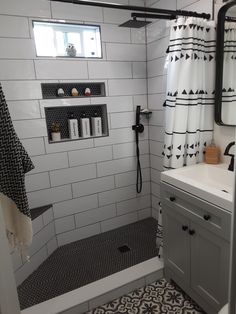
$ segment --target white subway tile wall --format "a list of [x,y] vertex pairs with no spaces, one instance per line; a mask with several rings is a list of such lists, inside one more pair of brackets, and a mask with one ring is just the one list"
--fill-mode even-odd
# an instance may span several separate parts
[[35,74],[33,61],[29,60],[0,60],[0,65],[1,69],[0,78],[1,80],[16,79],[35,79]]
[[55,223],[53,215],[53,210],[54,209],[50,208],[35,219],[33,221],[33,228],[34,232],[32,245],[28,253],[30,257],[30,263],[23,261],[20,254],[16,251],[11,254],[12,258],[13,268],[15,273],[15,277],[17,285],[21,284],[35,269],[37,269],[44,260],[55,251],[58,246],[56,236]]
[[29,192],[46,189],[46,188],[50,188],[49,172],[44,172],[42,173],[40,173],[26,176],[25,181],[26,188],[27,192]]
[[72,215],[77,213],[87,211],[85,210],[93,209],[98,207],[98,199],[97,194],[93,194],[93,195],[77,198],[71,199],[67,201],[57,202],[59,203],[54,204],[54,214],[55,218],[63,217],[68,215]]
[[[132,172],[128,172],[120,174],[115,175],[115,183],[117,187],[122,187],[131,185],[136,183],[136,171],[130,171]],[[142,172],[143,182],[149,182],[150,180],[150,168],[145,168],[147,169],[143,169]]]
[[60,80],[69,79],[73,79],[77,80],[86,79],[88,78],[87,63],[86,61],[61,60],[35,60],[35,64],[36,78],[39,79],[62,79]]
[[[0,35],[1,37],[5,37],[12,38],[10,37],[16,38],[14,37],[23,38],[29,38],[28,18],[24,17],[10,16],[1,15],[0,20]],[[3,13],[1,9],[1,13]]]
[[107,161],[112,159],[112,146],[108,146],[104,147],[100,147],[88,149],[73,151],[69,152],[69,163],[71,167],[93,163],[103,161]]
[[50,204],[52,204],[66,200],[70,200],[72,198],[71,185],[67,185],[45,189],[28,193],[29,207],[34,208]]
[[92,224],[90,223],[95,223],[101,221],[101,217],[103,221],[116,216],[116,208],[115,204],[111,204],[106,206],[90,210],[80,213],[75,216],[76,225],[79,227],[80,227]]
[[[15,276],[16,284],[18,285],[22,283],[31,273],[35,270],[46,260],[48,256],[47,249],[47,245],[43,245],[42,248],[33,255],[30,260],[30,263],[26,263],[22,264],[22,266],[15,271]],[[44,232],[44,229],[42,229],[42,232]]]
[[27,139],[21,140],[22,143],[30,156],[35,156],[44,155],[45,153],[45,149],[43,137],[39,137],[37,138]]
[[98,234],[101,233],[101,224],[99,223],[95,223],[97,224],[92,224],[85,227],[77,228],[71,231],[66,232],[62,233],[57,236],[58,241],[58,245],[60,246],[76,241],[81,240],[85,238],[93,236]]
[[89,195],[104,191],[113,189],[115,188],[114,177],[115,176],[106,176],[106,177],[90,180],[79,182],[72,184],[73,195],[74,197],[78,197],[82,196]]
[[[159,20],[147,26],[147,57],[148,103],[148,107],[153,113],[149,122],[149,135],[151,174],[151,184],[152,210],[152,216],[157,219],[158,204],[160,200],[160,174],[163,169],[162,166],[162,154],[164,135],[164,116],[163,105],[165,98],[167,76],[166,57],[166,52],[169,42],[169,22],[164,20]],[[146,5],[150,7],[175,10],[180,9],[189,10],[208,13],[212,14],[213,0],[146,0]]]
[[[109,230],[130,222],[130,218],[126,214],[125,210],[118,212],[119,202],[128,199],[138,205],[127,209],[127,213],[134,212],[138,218],[138,211],[143,210],[142,201],[137,195],[135,189],[135,172],[136,162],[135,155],[134,134],[131,127],[134,122],[136,104],[147,107],[146,64],[146,55],[145,34],[144,30],[132,30],[124,28],[118,28],[117,24],[129,18],[129,12],[58,3],[53,3],[50,8],[47,1],[42,0],[28,5],[25,13],[19,8],[14,9],[14,0],[2,6],[5,21],[4,25],[13,24],[9,30],[7,26],[0,31],[2,43],[5,48],[0,52],[3,86],[7,98],[16,130],[33,160],[35,168],[26,178],[26,183],[30,205],[34,207],[43,205],[49,202],[53,203],[54,214],[56,219],[55,223],[59,244],[63,244],[101,232],[101,222],[122,215],[122,219],[112,221]],[[76,22],[91,22],[101,25],[103,48],[103,60],[88,60],[37,58],[33,42],[32,21],[35,17],[49,17],[70,20]],[[49,144],[46,133],[44,107],[50,106],[98,104],[107,103],[110,126],[110,136],[106,138],[92,139],[68,143]],[[99,98],[46,100],[42,99],[40,87],[41,82],[53,81],[105,81],[107,97]],[[147,127],[145,133],[141,138],[140,149],[141,147],[144,182],[150,182],[148,131]],[[145,196],[148,200],[146,208],[150,207],[150,190],[144,184]],[[134,5],[144,5],[144,1],[137,0]],[[129,0],[121,0],[116,2],[128,4]],[[19,46],[17,56],[15,46]],[[20,29],[15,26],[18,22]],[[8,59],[13,59],[11,64]]]

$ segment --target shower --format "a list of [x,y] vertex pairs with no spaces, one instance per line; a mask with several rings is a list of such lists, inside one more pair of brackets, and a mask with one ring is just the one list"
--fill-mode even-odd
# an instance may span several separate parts
[[132,130],[136,131],[135,132],[136,146],[137,166],[136,185],[136,189],[137,193],[141,193],[142,189],[142,174],[140,160],[139,140],[139,133],[143,133],[144,129],[144,125],[140,123],[141,106],[137,106],[136,109],[136,124],[132,126]]
[[135,18],[134,16],[133,19],[123,23],[118,26],[120,27],[135,28],[140,28],[144,27],[152,22],[149,21],[137,20],[136,16]]
[[[146,26],[152,23],[151,21],[147,21],[146,18],[153,19],[159,19],[172,20],[176,18],[176,15],[170,14],[172,15],[166,14],[157,14],[139,13],[133,13],[135,12],[131,13],[132,20],[128,20],[128,21],[123,23],[118,26],[120,27],[137,28],[141,28]],[[145,18],[145,20],[137,20],[137,18]]]

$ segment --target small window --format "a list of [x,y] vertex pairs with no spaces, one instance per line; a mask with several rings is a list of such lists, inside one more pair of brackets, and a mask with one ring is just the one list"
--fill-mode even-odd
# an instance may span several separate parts
[[101,42],[100,27],[95,25],[76,24],[72,24],[55,22],[33,21],[34,36],[36,48],[37,56],[46,57],[65,57],[96,58],[102,58],[101,46]]

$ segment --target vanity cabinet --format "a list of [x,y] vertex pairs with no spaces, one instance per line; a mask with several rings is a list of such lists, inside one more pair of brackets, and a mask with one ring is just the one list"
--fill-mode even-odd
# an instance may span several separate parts
[[164,233],[163,237],[164,245],[164,254],[165,274],[168,279],[172,279],[181,287],[209,314],[217,313],[227,301],[228,293],[229,259],[230,224],[231,218],[231,214],[219,207],[213,205],[168,184],[162,182],[161,187],[161,198],[163,210],[163,217]]
[[183,214],[179,214],[172,210],[168,207],[165,207],[163,213],[163,221],[165,232],[164,245],[165,243],[165,266],[168,267],[175,272],[182,281],[187,284],[188,280],[190,276],[190,261],[189,238],[186,232],[189,225],[189,221]]

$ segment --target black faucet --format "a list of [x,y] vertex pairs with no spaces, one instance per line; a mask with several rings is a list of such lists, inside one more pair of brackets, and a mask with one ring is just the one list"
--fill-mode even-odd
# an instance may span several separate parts
[[230,171],[234,171],[234,154],[230,154],[229,152],[231,148],[231,147],[235,145],[235,140],[234,142],[230,142],[227,146],[224,153],[224,156],[230,156],[231,158],[231,159],[228,169]]

